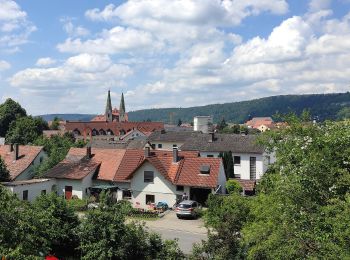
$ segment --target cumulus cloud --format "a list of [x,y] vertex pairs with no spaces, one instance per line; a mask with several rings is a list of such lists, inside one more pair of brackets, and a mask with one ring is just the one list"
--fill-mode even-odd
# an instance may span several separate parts
[[103,56],[88,54],[82,54],[68,58],[62,65],[48,68],[28,68],[18,72],[9,79],[11,85],[23,89],[45,89],[49,90],[60,89],[67,89],[77,87],[103,87],[114,86],[120,84],[122,80],[132,74],[132,70],[127,65],[116,64],[112,63],[108,56]]
[[84,27],[82,26],[75,26],[73,23],[73,18],[66,17],[59,20],[63,23],[63,28],[66,33],[71,37],[77,37],[86,36],[90,34],[90,31]]
[[11,68],[11,64],[6,61],[2,60],[0,60],[0,71],[6,70],[10,68]]
[[0,0],[0,47],[2,48],[1,52],[5,53],[9,52],[9,53],[18,51],[19,47],[17,46],[27,43],[29,35],[37,29],[31,22],[27,20],[27,15],[20,7],[17,3],[11,0]]
[[126,51],[137,51],[151,49],[155,49],[159,46],[153,42],[155,42],[153,37],[150,33],[130,28],[126,28],[119,26],[117,26],[109,30],[105,30],[95,39],[91,39],[84,41],[80,39],[76,39],[68,38],[64,43],[58,44],[57,48],[62,52],[79,53],[85,52],[88,53],[95,53],[112,54],[121,52]]
[[57,61],[56,60],[49,57],[45,57],[43,58],[39,58],[36,63],[36,66],[43,67],[49,66],[55,64]]

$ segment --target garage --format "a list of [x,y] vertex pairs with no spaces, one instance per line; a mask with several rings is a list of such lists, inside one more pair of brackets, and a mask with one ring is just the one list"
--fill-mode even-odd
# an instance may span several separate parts
[[206,202],[210,193],[212,193],[212,190],[208,188],[201,188],[191,187],[190,190],[190,199],[198,202],[204,206],[206,206]]

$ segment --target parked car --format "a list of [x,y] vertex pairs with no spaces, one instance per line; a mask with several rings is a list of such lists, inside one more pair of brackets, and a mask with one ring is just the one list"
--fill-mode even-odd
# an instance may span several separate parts
[[199,213],[199,208],[200,210],[201,206],[198,202],[191,200],[185,200],[181,202],[180,202],[176,208],[176,214],[179,219],[183,218],[184,217],[190,217],[194,218],[198,217]]

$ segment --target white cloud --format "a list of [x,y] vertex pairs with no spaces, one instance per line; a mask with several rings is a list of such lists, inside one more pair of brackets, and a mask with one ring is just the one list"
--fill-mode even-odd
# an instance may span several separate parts
[[117,26],[109,30],[104,30],[99,37],[99,38],[83,41],[80,39],[75,39],[69,38],[63,43],[57,45],[57,47],[61,52],[80,53],[95,53],[112,54],[125,51],[139,51],[148,49],[151,50],[151,49],[156,50],[158,46],[155,43],[153,36],[149,33],[130,28],[126,28]]
[[82,26],[75,26],[73,23],[74,18],[63,18],[59,20],[63,23],[63,28],[66,33],[71,37],[77,37],[86,36],[90,34],[90,31],[84,27]]
[[49,66],[55,64],[57,61],[56,60],[49,57],[45,57],[43,58],[39,58],[36,63],[36,66],[43,67]]
[[49,68],[28,68],[18,72],[9,79],[10,85],[24,89],[29,89],[33,90],[40,89],[52,90],[57,89],[69,89],[75,87],[106,87],[121,84],[122,80],[132,74],[132,70],[127,65],[113,64],[107,56],[103,56],[87,54],[82,54],[68,58],[62,65]]
[[26,12],[22,11],[19,5],[15,2],[11,0],[0,0],[0,47],[2,53],[11,53],[15,52],[19,50],[18,46],[27,43],[29,38],[30,34],[36,30],[36,28],[31,22],[27,20],[27,16]]
[[11,68],[11,64],[6,61],[2,60],[0,60],[0,71],[6,70],[10,68]]
[[310,0],[309,4],[309,8],[311,12],[316,12],[322,10],[328,9],[330,7],[332,0]]
[[221,1],[217,0],[178,0],[174,1],[160,0],[143,0],[139,1],[129,1],[118,6],[112,4],[108,5],[102,10],[96,8],[86,11],[86,17],[95,21],[112,21],[120,18],[124,23],[131,24],[135,26],[142,27],[144,22],[159,21],[172,24],[181,23],[192,25],[206,25],[204,24],[231,26],[239,24],[246,17],[252,15],[257,15],[262,12],[270,12],[276,14],[285,14],[288,10],[288,5],[286,1],[282,0],[237,0],[239,1],[225,0]]

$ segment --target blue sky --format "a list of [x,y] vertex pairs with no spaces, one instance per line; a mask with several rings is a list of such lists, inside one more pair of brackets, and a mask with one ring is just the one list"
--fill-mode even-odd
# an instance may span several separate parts
[[125,94],[127,110],[160,107],[184,107],[237,101],[282,94],[325,93],[350,91],[350,0],[190,0],[88,1],[44,0],[26,1],[0,0],[0,102],[10,97],[20,102],[30,114],[63,113],[103,113],[107,90],[111,89],[113,106],[118,106],[121,92]]

